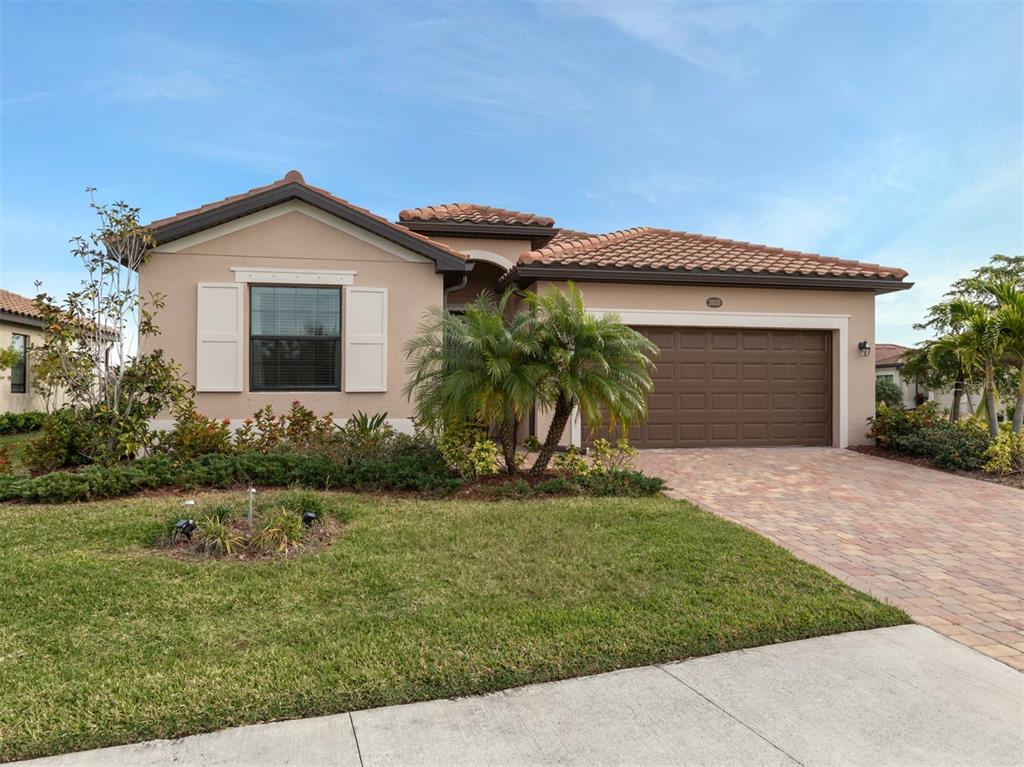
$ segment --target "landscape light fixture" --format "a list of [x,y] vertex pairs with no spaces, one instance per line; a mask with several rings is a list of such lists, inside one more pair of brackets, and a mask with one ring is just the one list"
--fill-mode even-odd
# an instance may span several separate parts
[[187,540],[191,541],[193,532],[194,532],[197,526],[194,520],[190,518],[178,520],[174,525],[175,535],[184,535]]
[[318,519],[318,516],[315,512],[309,511],[303,513],[302,518],[303,524],[308,527],[315,523]]
[[858,349],[862,357],[868,357],[871,351],[871,346],[867,340],[863,340],[858,343]]
[[257,491],[251,484],[247,492],[248,496],[248,503],[247,518],[248,526],[250,530],[253,528],[254,502],[254,497]]

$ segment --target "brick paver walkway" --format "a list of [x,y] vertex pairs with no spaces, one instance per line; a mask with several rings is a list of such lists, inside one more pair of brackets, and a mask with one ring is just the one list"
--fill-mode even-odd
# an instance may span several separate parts
[[644,470],[667,479],[672,497],[685,498],[710,511],[749,527],[854,586],[906,609],[915,621],[1024,671],[1024,491],[845,450],[822,448],[643,450],[637,463]]

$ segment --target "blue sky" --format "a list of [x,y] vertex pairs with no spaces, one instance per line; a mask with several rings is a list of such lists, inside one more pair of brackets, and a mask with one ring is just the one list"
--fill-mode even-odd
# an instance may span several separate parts
[[83,188],[95,185],[102,200],[126,199],[152,219],[270,182],[294,166],[315,184],[389,217],[404,207],[451,201],[481,202],[551,215],[563,226],[597,232],[649,224],[905,267],[918,287],[878,301],[878,341],[912,342],[920,337],[909,327],[951,280],[998,253],[1024,252],[1022,5],[1018,3],[790,3],[747,5],[549,3],[319,4],[3,2],[0,226],[1,286],[33,296],[33,280],[42,277],[50,293],[66,290],[77,281],[65,240],[93,228]]

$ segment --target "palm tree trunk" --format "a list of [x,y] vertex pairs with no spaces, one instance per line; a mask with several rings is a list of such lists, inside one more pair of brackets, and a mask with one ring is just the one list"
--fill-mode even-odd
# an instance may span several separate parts
[[954,388],[952,405],[950,413],[950,421],[955,423],[960,419],[961,401],[964,395],[965,385],[965,380],[956,380],[954,384]]
[[1022,366],[1015,407],[1013,419],[1013,433],[1019,433],[1024,425],[1024,366]]
[[999,432],[998,418],[996,412],[996,398],[995,391],[994,372],[991,366],[987,366],[985,372],[985,398],[986,402],[988,423],[990,436],[994,438],[998,436]]
[[499,439],[501,443],[506,473],[512,475],[516,473],[517,428],[518,424],[515,420],[511,420],[501,428],[499,435]]
[[560,394],[555,406],[552,421],[545,440],[539,452],[536,460],[529,472],[530,476],[536,477],[542,475],[546,469],[552,457],[572,412],[572,405]]

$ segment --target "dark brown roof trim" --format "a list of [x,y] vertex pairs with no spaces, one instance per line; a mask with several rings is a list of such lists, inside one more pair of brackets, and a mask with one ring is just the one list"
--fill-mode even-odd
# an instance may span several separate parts
[[451,221],[435,221],[403,220],[398,223],[409,229],[428,236],[432,234],[500,239],[530,239],[532,248],[536,249],[545,245],[555,237],[560,230],[554,227],[519,224],[497,224]]
[[401,231],[402,225],[393,225],[341,204],[327,196],[319,193],[302,184],[293,182],[272,188],[266,191],[215,207],[155,228],[154,235],[158,246],[274,206],[295,199],[299,200],[434,261],[438,272],[467,272],[467,263],[441,249]]
[[914,284],[890,278],[854,277],[766,273],[667,270],[661,271],[649,270],[521,265],[512,269],[499,281],[498,288],[503,289],[511,284],[524,288],[539,280],[652,284],[687,284],[713,286],[771,287],[855,291],[870,291],[878,294],[909,289]]
[[45,327],[45,323],[41,318],[33,317],[14,312],[0,310],[0,321],[9,323],[22,325],[27,327],[40,328]]

